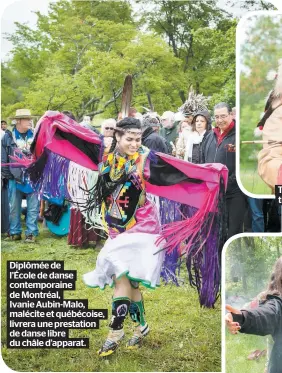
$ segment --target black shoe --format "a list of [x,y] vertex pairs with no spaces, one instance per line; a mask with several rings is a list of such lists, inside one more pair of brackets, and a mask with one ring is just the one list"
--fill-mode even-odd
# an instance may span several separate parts
[[35,237],[35,235],[34,237],[31,233],[30,235],[27,235],[24,242],[29,243],[35,243],[36,242]]

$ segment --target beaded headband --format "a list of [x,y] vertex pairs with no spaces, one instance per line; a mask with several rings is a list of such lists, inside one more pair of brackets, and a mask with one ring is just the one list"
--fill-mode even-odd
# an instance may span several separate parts
[[137,128],[136,129],[138,129],[138,131],[132,131],[132,129],[135,129],[134,127],[124,128],[122,128],[116,127],[116,131],[120,132],[133,134],[137,135],[141,135],[142,133],[141,129]]

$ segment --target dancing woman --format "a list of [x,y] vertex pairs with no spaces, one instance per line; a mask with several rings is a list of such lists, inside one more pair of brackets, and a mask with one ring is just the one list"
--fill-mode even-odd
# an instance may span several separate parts
[[110,323],[110,332],[105,342],[99,352],[99,356],[107,356],[115,351],[119,342],[124,336],[123,323],[128,313],[137,326],[133,335],[126,344],[130,349],[139,347],[142,339],[150,331],[145,319],[144,305],[138,283],[150,288],[154,288],[159,284],[160,274],[163,258],[163,251],[159,252],[159,248],[155,243],[161,231],[156,208],[146,197],[144,174],[146,161],[150,150],[141,146],[141,140],[142,134],[140,121],[134,118],[126,118],[117,123],[114,140],[109,153],[104,156],[103,162],[99,164],[99,179],[95,187],[88,207],[91,211],[93,207],[101,204],[102,215],[108,231],[109,237],[98,256],[95,270],[84,275],[84,280],[87,286],[105,288],[105,285],[115,286],[112,302],[112,319]]
[[[144,306],[138,284],[151,288],[158,286],[160,281],[160,274],[165,248],[168,254],[178,247],[181,256],[192,248],[197,251],[197,261],[191,260],[188,268],[190,284],[197,288],[201,305],[212,308],[220,290],[220,259],[222,246],[225,241],[223,207],[227,176],[227,168],[219,164],[195,165],[161,153],[155,153],[141,146],[141,122],[137,119],[127,117],[118,122],[110,152],[102,156],[102,141],[96,134],[76,124],[73,120],[58,112],[46,112],[37,124],[35,139],[32,148],[34,160],[17,159],[18,164],[26,167],[31,181],[40,194],[59,195],[63,194],[79,206],[88,223],[95,225],[97,216],[96,211],[100,209],[103,224],[108,233],[109,238],[98,256],[95,270],[84,275],[84,282],[89,286],[103,289],[107,285],[114,287],[114,295],[112,305],[112,318],[108,337],[99,352],[99,356],[107,356],[114,352],[124,335],[123,324],[128,312],[137,325],[134,335],[127,343],[128,348],[137,348],[149,330],[144,314]],[[169,210],[160,212],[169,223],[161,227],[156,208],[146,197],[147,192],[170,200]],[[171,223],[170,214],[179,209],[180,204],[186,205],[186,216],[178,211],[179,219]]]

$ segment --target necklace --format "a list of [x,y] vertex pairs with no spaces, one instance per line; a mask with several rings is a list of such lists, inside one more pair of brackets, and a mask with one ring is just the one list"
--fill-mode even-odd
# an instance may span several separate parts
[[110,179],[113,181],[118,181],[124,174],[128,175],[136,170],[136,165],[140,160],[140,155],[138,151],[132,155],[126,156],[121,155],[117,152],[108,154],[103,160],[103,162],[99,164],[99,171],[100,175],[104,174],[109,173]]

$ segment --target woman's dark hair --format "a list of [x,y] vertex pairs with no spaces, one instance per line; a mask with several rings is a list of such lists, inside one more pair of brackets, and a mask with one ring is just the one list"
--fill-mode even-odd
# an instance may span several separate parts
[[[98,180],[96,184],[92,189],[88,191],[88,196],[86,204],[84,204],[85,210],[91,212],[95,208],[100,207],[102,202],[106,202],[108,196],[114,192],[118,185],[125,183],[130,175],[127,174],[124,168],[123,172],[118,180],[111,180],[108,173],[103,174],[98,176]],[[113,152],[117,144],[116,133],[119,133],[122,137],[127,129],[141,129],[141,123],[138,119],[130,117],[126,117],[118,122],[116,125],[116,128],[114,132],[112,144],[109,153]]]
[[207,119],[204,115],[198,114],[193,118],[192,123],[192,131],[196,131],[196,118],[200,116],[201,116],[205,119],[206,123],[206,130],[208,130],[208,123]]
[[114,151],[116,147],[117,141],[116,136],[117,132],[120,136],[122,136],[124,135],[124,130],[130,129],[132,128],[141,129],[141,124],[140,120],[135,118],[130,117],[126,117],[118,122],[117,121],[116,127],[114,131],[112,144],[110,149],[109,152],[110,153]]
[[276,262],[271,276],[270,281],[267,288],[265,292],[263,293],[262,298],[264,300],[266,299],[267,295],[276,295],[282,297],[282,255]]
[[210,115],[208,111],[201,111],[197,113],[196,113],[194,117],[193,118],[191,125],[192,125],[192,131],[196,131],[196,118],[199,116],[201,116],[205,118],[206,122],[206,131],[210,131],[212,129],[211,124],[211,119]]

